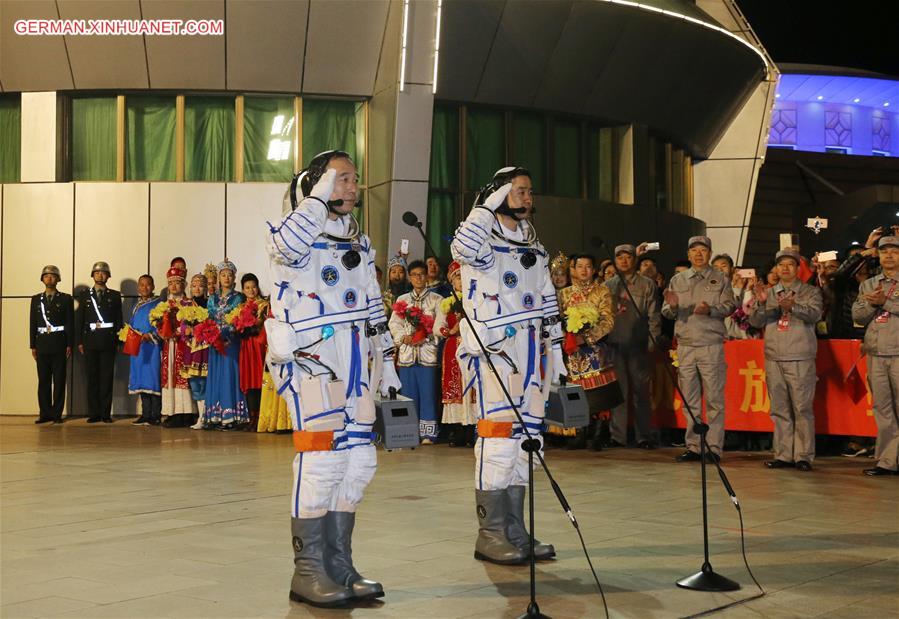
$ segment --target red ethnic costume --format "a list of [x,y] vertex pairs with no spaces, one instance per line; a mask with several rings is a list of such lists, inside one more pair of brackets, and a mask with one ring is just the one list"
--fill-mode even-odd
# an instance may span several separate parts
[[[445,340],[441,357],[441,388],[443,408],[442,417],[442,424],[459,424],[471,428],[470,442],[473,442],[473,429],[478,419],[478,413],[475,407],[476,401],[476,389],[473,384],[465,385],[457,357],[460,340],[460,323],[462,319],[461,296],[458,300],[453,296],[448,296],[438,306],[434,327],[434,333]],[[454,261],[448,266],[447,278],[452,283],[454,274],[460,270],[460,265]],[[455,439],[457,443],[464,443],[469,441]]]
[[[185,353],[188,346],[187,339],[180,327],[177,312],[183,307],[191,307],[195,303],[187,296],[183,295],[177,298],[170,296],[166,302],[172,310],[171,329],[165,329],[166,336],[162,347],[161,366],[162,408],[163,423],[168,426],[179,425],[188,425],[192,416],[197,414],[196,405],[191,395],[185,363]],[[167,271],[167,280],[178,279],[185,281],[186,272],[174,266]]]

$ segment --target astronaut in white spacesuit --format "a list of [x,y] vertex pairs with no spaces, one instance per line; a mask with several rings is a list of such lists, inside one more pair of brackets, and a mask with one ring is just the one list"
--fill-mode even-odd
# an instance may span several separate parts
[[[534,207],[530,172],[518,166],[499,169],[491,183],[481,190],[468,217],[459,226],[451,245],[452,255],[462,266],[462,304],[499,374],[499,379],[492,373],[468,323],[462,322],[459,360],[466,377],[466,388],[476,387],[479,412],[475,478],[479,533],[474,554],[477,559],[503,564],[524,564],[530,556],[529,537],[523,522],[523,506],[528,475],[528,454],[521,448],[525,435],[498,382],[502,380],[512,397],[530,434],[541,442],[545,401],[541,371],[541,339],[546,347],[548,364],[545,380],[549,381],[566,374],[561,348],[562,334],[557,297],[549,275],[547,254],[529,220]],[[550,559],[556,554],[552,545],[535,542],[535,559]]]
[[383,393],[401,388],[393,365],[393,347],[374,266],[375,253],[352,214],[358,198],[358,173],[349,155],[341,151],[327,151],[314,157],[307,168],[295,177],[286,196],[284,214],[277,226],[270,223],[267,246],[270,260],[272,318],[266,321],[269,351],[268,360],[277,389],[288,404],[293,420],[296,454],[293,464],[294,482],[291,504],[295,570],[290,589],[290,599],[318,606],[338,606],[350,601],[376,598],[384,595],[381,584],[362,577],[352,565],[351,544],[356,509],[376,469],[376,450],[372,443],[375,409],[371,391],[379,386],[370,384],[368,362],[371,346],[384,358],[380,386]]

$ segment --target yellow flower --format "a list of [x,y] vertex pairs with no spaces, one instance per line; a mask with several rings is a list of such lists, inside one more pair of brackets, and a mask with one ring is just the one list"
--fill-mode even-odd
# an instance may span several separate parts
[[119,341],[124,342],[126,341],[128,333],[130,329],[130,325],[126,325],[121,328],[118,333],[118,337]]
[[225,322],[228,324],[233,324],[237,319],[242,309],[244,304],[240,304],[225,315]]
[[151,323],[157,323],[161,322],[166,313],[169,309],[169,304],[162,302],[160,302],[151,310],[149,315],[149,319]]
[[445,314],[449,314],[455,300],[453,296],[451,296],[446,298],[441,302],[440,307],[441,311]]
[[599,314],[597,308],[588,304],[580,304],[571,306],[565,310],[566,326],[566,330],[571,333],[579,333],[585,326],[596,324],[599,319]]
[[197,323],[202,322],[208,318],[208,309],[198,306],[192,305],[190,306],[182,306],[179,308],[176,316],[179,321],[191,323]]
[[672,360],[672,366],[676,368],[680,367],[679,366],[679,360],[678,356],[677,351],[676,349],[670,349],[669,352],[669,356]]

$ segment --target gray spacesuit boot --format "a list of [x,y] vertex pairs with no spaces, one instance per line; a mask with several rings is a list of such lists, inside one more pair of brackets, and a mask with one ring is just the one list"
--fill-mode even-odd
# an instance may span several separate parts
[[[524,522],[524,502],[526,487],[521,485],[514,485],[508,487],[505,491],[508,503],[508,509],[505,519],[505,535],[509,542],[524,552],[526,556],[530,554],[530,537]],[[537,560],[547,560],[553,558],[556,554],[553,545],[542,543],[535,538],[534,543],[534,555]]]
[[353,598],[351,591],[345,587],[333,581],[328,575],[325,568],[323,531],[325,523],[325,516],[317,518],[291,518],[292,541],[294,551],[295,571],[291,583],[290,600],[321,607],[341,606]]
[[504,523],[507,511],[507,499],[505,490],[476,490],[477,513],[479,522],[479,531],[474,555],[475,559],[506,565],[522,564],[527,561],[528,553],[521,550],[507,540],[504,530]]
[[328,575],[336,582],[345,586],[351,591],[354,598],[358,600],[365,600],[384,597],[384,589],[380,583],[365,578],[358,573],[352,563],[351,539],[355,523],[355,513],[336,511],[329,511],[325,517],[325,564]]

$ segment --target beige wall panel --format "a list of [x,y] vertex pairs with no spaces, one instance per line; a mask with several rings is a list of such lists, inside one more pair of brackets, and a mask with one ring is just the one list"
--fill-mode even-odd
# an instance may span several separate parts
[[[155,89],[166,88],[191,89],[213,89],[220,90],[225,88],[225,35],[220,35],[190,36],[146,36],[145,40],[150,87]],[[169,0],[155,0],[141,2],[143,19],[214,20],[224,19],[224,1]]]
[[707,226],[742,226],[753,180],[754,159],[746,160],[708,160],[694,165],[694,216],[706,222]]
[[420,221],[426,222],[427,212],[427,198],[428,186],[427,182],[416,182],[394,181],[390,183],[390,200],[388,245],[375,246],[379,252],[391,256],[399,251],[402,239],[408,239],[410,248],[409,255],[410,259],[422,258],[425,254],[425,246],[421,236],[417,230],[405,224],[402,220],[402,216],[405,211],[410,211],[416,214]]
[[110,287],[119,290],[125,295],[136,295],[136,279],[146,271],[148,262],[148,205],[149,183],[78,183],[75,192],[76,211],[75,224],[74,281],[76,285],[90,285],[91,267],[97,260],[108,261],[111,270]]
[[430,152],[434,99],[430,86],[414,85],[407,84],[405,91],[397,94],[397,123],[393,151],[393,179],[429,181]]
[[396,101],[398,93],[396,86],[383,90],[372,98],[369,105],[369,138],[366,148],[368,160],[368,184],[373,186],[386,181],[392,178],[392,158],[394,138],[394,130],[396,123]]
[[263,294],[268,295],[271,291],[268,274],[268,257],[266,251],[266,235],[268,231],[267,220],[276,226],[281,217],[282,203],[287,183],[246,183],[242,184],[228,184],[227,189],[227,254],[237,267],[239,276],[248,272],[254,273],[259,279]]
[[390,221],[390,201],[392,184],[384,184],[368,191],[368,213],[367,232],[376,251],[376,264],[385,270],[388,259],[398,251],[399,245],[391,251],[388,245],[388,233]]
[[57,142],[57,97],[55,92],[22,93],[21,102],[21,182],[52,182],[56,180]]
[[43,91],[69,89],[73,88],[70,70],[65,47],[64,36],[34,36],[18,35],[14,33],[14,22],[20,19],[59,19],[55,0],[1,0],[0,6],[0,81],[6,91]]
[[15,299],[3,298],[2,303],[2,342],[0,342],[0,361],[2,365],[0,373],[0,415],[37,415],[38,410],[37,397],[37,379],[35,363],[30,353],[28,328],[29,322],[30,299]]
[[364,96],[370,96],[373,91],[388,9],[388,0],[369,0],[362,2],[351,0],[312,0],[311,4],[304,66],[303,93],[323,93]]
[[151,183],[150,191],[150,272],[155,278],[158,293],[162,291],[166,284],[165,274],[173,257],[182,255],[186,260],[190,275],[201,271],[207,262],[217,263],[224,258],[225,185],[221,183]]
[[774,83],[762,82],[756,88],[712,152],[711,158],[716,159],[739,158],[752,158],[759,154],[764,155],[769,125],[770,106],[769,99],[769,91],[775,87]]
[[[66,38],[66,46],[71,65],[75,89],[101,89],[148,88],[148,76],[143,36],[73,36]],[[58,3],[61,19],[120,19],[141,20],[141,8],[138,0],[65,0]]]
[[308,0],[229,0],[227,4],[227,87],[232,90],[300,92],[303,68]]
[[433,57],[436,28],[436,18],[437,4],[436,0],[419,0],[410,4],[407,39],[406,82],[416,84],[426,84],[430,91],[433,81]]
[[73,184],[42,183],[38,184],[6,184],[3,189],[2,292],[4,296],[32,295],[41,291],[40,272],[44,265],[54,264],[60,268],[62,279],[60,290],[71,293],[73,285]]
[[706,234],[712,241],[713,255],[726,253],[732,257],[739,266],[741,259],[740,249],[742,239],[742,245],[745,245],[745,238],[749,228],[738,227],[734,228],[721,228],[707,227]]

